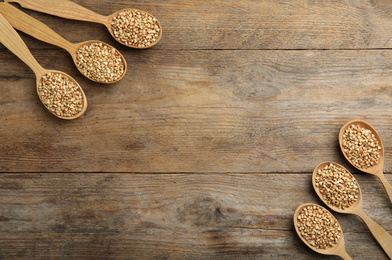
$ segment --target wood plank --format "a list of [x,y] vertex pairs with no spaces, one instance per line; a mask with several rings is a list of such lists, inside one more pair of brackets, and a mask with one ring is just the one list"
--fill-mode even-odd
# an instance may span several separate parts
[[[292,223],[292,215],[297,206],[306,202],[321,203],[312,189],[310,174],[115,174],[52,174],[41,173],[37,174],[0,174],[0,258],[33,258],[60,259],[70,257],[79,259],[86,257],[93,259],[109,258],[210,259],[281,259],[285,257],[292,259],[308,259],[320,256],[307,248],[297,236]],[[388,259],[377,244],[362,221],[356,216],[335,213],[343,229],[348,253],[355,259]],[[392,234],[392,207],[381,184],[374,176],[355,174],[361,186],[364,197],[364,211],[374,220]],[[320,257],[320,259],[335,259],[328,257]],[[392,182],[391,175],[386,178]]]
[[[47,24],[71,42],[99,39],[111,44],[120,50],[128,61],[129,72],[125,79],[117,84],[104,86],[90,82],[82,77],[65,51],[22,34],[23,38],[41,64],[47,68],[65,71],[77,79],[83,87],[89,100],[88,112],[79,120],[67,122],[52,117],[41,105],[36,95],[34,73],[0,44],[0,259],[286,259],[340,259],[316,254],[305,246],[294,232],[292,214],[298,205],[307,202],[321,203],[312,189],[310,174],[318,163],[329,160],[343,164],[354,173],[360,184],[364,195],[364,211],[392,235],[392,207],[380,182],[376,177],[361,173],[349,166],[339,151],[337,136],[340,126],[357,117],[372,123],[382,137],[386,152],[385,170],[387,179],[392,183],[391,101],[392,57],[392,2],[384,0],[311,1],[301,0],[292,1],[276,0],[175,1],[71,0],[105,15],[127,7],[133,7],[153,13],[163,25],[164,37],[158,45],[148,50],[133,50],[117,43],[102,25],[68,20],[22,9]],[[355,259],[388,259],[362,221],[356,216],[335,214],[344,230],[347,252]]]
[[124,53],[129,63],[129,74],[119,83],[107,87],[90,82],[79,75],[68,57],[68,64],[53,64],[52,57],[62,56],[67,59],[67,54],[59,50],[47,50],[40,60],[43,66],[66,71],[76,78],[84,88],[89,102],[87,113],[80,119],[73,122],[65,122],[52,117],[41,105],[35,93],[35,81],[33,73],[10,53],[5,53],[0,62],[0,76],[2,83],[0,90],[0,117],[2,121],[0,128],[0,171],[6,172],[237,172],[311,172],[318,163],[327,160],[345,163],[337,145],[337,135],[341,126],[350,119],[359,118],[367,120],[379,131],[386,149],[386,172],[392,172],[392,145],[391,136],[392,121],[386,120],[392,113],[392,96],[389,84],[392,80],[392,53],[388,50],[357,51],[146,51],[137,56],[132,53]]
[[[168,1],[134,1],[130,3],[122,0],[88,1],[75,0],[73,1],[104,15],[108,15],[120,9],[131,7],[147,11],[156,16],[162,24],[164,31],[164,36],[162,40],[154,49],[358,49],[391,48],[392,44],[392,2],[385,0],[357,0],[337,1],[333,0],[315,1],[300,0],[296,1],[274,0],[253,1],[249,0],[237,1],[233,0],[221,1],[215,0],[207,1],[203,0],[185,1],[172,0]],[[78,42],[93,39],[100,39],[111,43],[115,43],[103,25],[72,21],[25,10],[30,14],[46,23],[61,34],[67,39]]]

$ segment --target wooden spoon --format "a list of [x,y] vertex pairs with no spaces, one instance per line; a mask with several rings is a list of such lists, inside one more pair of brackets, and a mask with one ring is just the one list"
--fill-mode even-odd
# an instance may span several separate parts
[[364,212],[362,208],[362,193],[358,183],[359,194],[357,201],[352,205],[347,208],[343,209],[330,204],[324,198],[319,189],[316,185],[316,181],[315,179],[317,176],[318,170],[323,168],[327,165],[333,164],[344,169],[344,167],[336,163],[328,162],[324,162],[315,167],[313,172],[312,181],[314,189],[321,200],[333,210],[340,213],[346,213],[358,215],[365,223],[375,238],[381,246],[390,259],[392,259],[392,236],[386,231],[376,223],[367,216]]
[[[108,84],[117,82],[125,76],[127,69],[127,64],[125,59],[119,51],[107,44],[100,41],[88,41],[76,44],[67,41],[47,26],[41,22],[32,17],[13,6],[7,3],[2,2],[0,5],[0,12],[13,27],[42,41],[61,47],[70,53],[77,68],[84,76],[95,82]],[[122,64],[118,66],[122,69],[117,68],[119,75],[115,71],[116,76],[99,77],[95,75],[99,73],[92,73],[88,70],[84,69],[79,65],[78,54],[78,50],[85,46],[91,44],[101,44],[102,46],[106,45],[109,49],[113,49],[115,52],[115,56],[111,54],[107,54],[105,58],[111,61],[110,64]],[[114,70],[107,65],[105,67],[101,67],[100,71]],[[115,57],[119,57],[122,62],[118,62]],[[104,66],[102,62],[99,66]]]
[[301,211],[304,207],[312,206],[316,206],[326,210],[330,214],[333,219],[335,219],[331,213],[323,207],[319,206],[320,205],[310,203],[306,203],[299,206],[294,213],[293,217],[295,229],[298,235],[305,244],[313,250],[317,252],[318,253],[328,255],[335,255],[339,256],[344,259],[351,260],[353,259],[346,253],[345,248],[344,240],[343,235],[343,231],[341,235],[341,236],[335,245],[332,247],[324,249],[320,249],[313,246],[305,239],[301,236],[301,232],[298,228],[298,217]]
[[[356,119],[357,120],[352,120],[347,123],[340,129],[339,136],[339,142],[341,150],[346,159],[355,167],[361,171],[377,176],[381,181],[384,187],[391,202],[392,202],[392,186],[388,182],[385,177],[383,173],[384,157],[384,150],[381,139],[376,131],[371,125],[366,122],[362,120]],[[358,125],[363,128],[371,130],[378,142],[381,148],[380,153],[381,157],[379,158],[378,163],[368,168],[361,168],[352,163],[349,157],[344,151],[343,142],[346,129],[352,125]]]
[[147,46],[140,47],[130,44],[124,43],[120,38],[116,36],[111,24],[114,18],[120,13],[126,11],[138,11],[146,14],[152,17],[154,17],[146,12],[135,9],[125,9],[118,11],[113,14],[108,16],[104,16],[94,12],[79,5],[73,2],[66,0],[5,0],[5,2],[15,2],[19,3],[22,7],[33,10],[69,19],[98,23],[105,25],[114,38],[119,42],[129,47],[140,49],[148,48],[153,46],[158,43],[162,36],[162,29],[160,24],[157,19],[156,22],[159,29],[158,36],[155,41]]
[[70,79],[77,87],[83,97],[83,108],[76,114],[72,116],[68,117],[59,116],[59,115],[53,112],[44,104],[40,96],[41,101],[50,112],[56,116],[63,119],[74,119],[79,117],[86,111],[87,105],[87,100],[85,95],[82,89],[78,83],[72,78],[68,75],[64,73],[59,71],[49,70],[44,69],[36,60],[31,53],[19,35],[0,13],[0,42],[17,56],[31,68],[34,72],[36,76],[37,94],[40,91],[38,91],[41,80],[45,75],[52,72],[61,74]]

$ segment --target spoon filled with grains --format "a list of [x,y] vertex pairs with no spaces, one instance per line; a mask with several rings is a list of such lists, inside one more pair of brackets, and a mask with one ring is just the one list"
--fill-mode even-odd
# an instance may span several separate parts
[[330,255],[336,255],[347,260],[353,259],[346,253],[345,248],[343,234],[341,227],[336,219],[328,210],[321,206],[310,203],[299,205],[296,210],[293,217],[295,229],[298,235],[305,244],[313,250],[321,254]]
[[69,19],[98,23],[105,25],[114,38],[120,43],[129,47],[140,49],[148,48],[157,44],[160,40],[162,36],[162,29],[158,20],[153,16],[147,12],[135,9],[125,9],[118,11],[113,14],[108,16],[104,16],[94,12],[75,3],[67,0],[5,0],[5,2],[18,2],[22,7],[33,10]]
[[75,119],[81,116],[86,111],[87,105],[87,99],[81,87],[75,80],[65,73],[58,71],[44,69],[36,60],[31,53],[28,48],[19,35],[0,13],[0,42],[30,67],[35,73],[37,80],[37,92],[41,101],[48,110],[54,115],[62,119]]
[[46,25],[11,5],[3,2],[4,3],[0,3],[0,12],[13,27],[40,40],[60,47],[66,50],[70,53],[77,68],[87,78],[95,82],[108,84],[118,82],[125,76],[127,69],[127,64],[125,59],[118,50],[111,46],[100,41],[88,41],[76,44],[67,41],[47,26]]
[[353,175],[346,169],[342,166],[338,164],[330,162],[324,162],[315,167],[312,177],[313,186],[320,199],[333,210],[340,213],[345,213],[354,214],[360,217],[365,223],[375,238],[388,256],[392,259],[392,236],[380,226],[367,216],[362,209],[362,194],[359,185]]
[[341,150],[348,161],[355,167],[361,171],[377,176],[381,181],[391,202],[392,202],[392,187],[388,182],[383,174],[384,156],[384,151],[380,136],[372,126],[363,120],[356,119],[348,122],[341,129],[339,133],[339,142]]

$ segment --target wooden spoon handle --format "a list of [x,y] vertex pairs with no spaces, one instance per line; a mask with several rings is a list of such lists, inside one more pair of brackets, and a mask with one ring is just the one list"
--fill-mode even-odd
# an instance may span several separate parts
[[66,0],[5,0],[5,2],[14,2],[19,3],[22,7],[40,12],[69,19],[98,23],[102,23],[106,25],[108,18],[96,13],[73,2]]
[[385,174],[380,174],[382,175],[378,175],[384,187],[391,202],[392,204],[392,188],[391,184],[387,181],[384,175]]
[[40,77],[45,74],[46,70],[39,64],[33,56],[28,48],[22,39],[19,35],[3,16],[0,13],[0,39],[1,43],[18,57],[25,63],[33,70],[37,77]]
[[67,50],[72,50],[76,51],[76,47],[74,47],[72,43],[69,42],[63,38],[51,29],[46,25],[25,13],[21,11],[15,7],[7,3],[0,3],[0,12],[7,20],[13,27],[21,31],[34,37],[39,40],[55,45]]
[[346,253],[348,252],[344,251],[339,255],[342,259],[347,260],[354,260]]
[[359,216],[360,216],[365,223],[366,224],[373,235],[390,259],[392,259],[392,236],[380,226],[366,215],[363,211],[364,210],[359,210],[357,214]]

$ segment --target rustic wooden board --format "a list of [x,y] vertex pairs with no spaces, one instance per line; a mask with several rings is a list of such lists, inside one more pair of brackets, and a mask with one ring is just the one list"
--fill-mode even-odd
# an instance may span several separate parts
[[[164,29],[164,38],[154,48],[142,51],[129,49],[116,43],[102,25],[67,20],[23,9],[55,30],[73,43],[94,39],[102,40],[117,47],[127,59],[129,72],[121,82],[107,86],[92,83],[80,75],[66,51],[21,34],[39,62],[46,68],[62,70],[75,77],[85,90],[89,103],[87,113],[78,120],[66,122],[53,117],[41,105],[35,92],[35,80],[33,72],[0,44],[0,259],[311,259],[339,259],[335,257],[321,256],[306,248],[294,232],[292,214],[298,205],[307,202],[320,203],[312,189],[310,175],[316,165],[323,161],[334,161],[342,164],[355,174],[364,192],[364,211],[392,235],[391,206],[381,184],[375,177],[360,173],[348,165],[339,151],[337,134],[343,124],[356,117],[366,120],[377,129],[382,138],[386,153],[385,170],[388,180],[392,183],[392,123],[391,119],[392,109],[392,2],[386,0],[308,1],[303,0],[223,1],[174,1],[72,0],[99,13],[108,15],[122,8],[133,7],[150,12],[159,19]],[[359,218],[335,214],[344,229],[347,252],[355,259],[388,259]]]
[[[312,189],[310,174],[106,174],[43,174],[5,174],[0,176],[0,197],[3,198],[0,209],[0,253],[4,258],[30,256],[34,258],[81,257],[100,258],[128,258],[213,259],[280,259],[284,257],[292,259],[306,259],[319,257],[297,238],[292,222],[292,215],[297,206],[306,202],[321,203]],[[355,259],[387,259],[360,219],[352,215],[335,214],[343,228],[348,253]],[[392,207],[379,181],[371,175],[355,174],[363,191],[365,212],[388,231],[392,232],[392,220],[384,217],[392,215]]]
[[[351,0],[341,1],[331,0],[317,1],[297,0],[293,1],[273,0],[254,1],[250,0],[239,1],[231,0],[221,1],[213,0],[209,1],[199,0],[186,1],[182,0],[154,1],[146,1],[140,0],[129,2],[122,0],[79,0],[75,2],[104,15],[109,15],[120,9],[132,7],[147,11],[156,16],[162,24],[164,31],[164,37],[154,49],[253,49],[367,49],[392,48],[392,3],[387,0]],[[75,41],[81,41],[93,39],[100,39],[110,42],[111,38],[103,25],[71,21],[24,10],[46,23],[66,38]]]
[[131,71],[121,82],[108,86],[102,86],[88,81],[80,76],[65,53],[60,50],[47,50],[45,55],[41,55],[41,62],[49,67],[53,56],[62,56],[69,62],[65,64],[54,64],[55,69],[64,70],[76,78],[85,89],[89,104],[86,116],[73,122],[65,122],[52,117],[41,105],[35,93],[34,74],[10,53],[3,54],[4,58],[0,60],[0,74],[3,84],[0,98],[1,138],[0,169],[5,172],[75,171],[80,172],[310,172],[320,161],[329,160],[344,162],[337,145],[339,128],[347,121],[356,118],[368,120],[381,133],[386,151],[386,172],[390,172],[392,165],[391,122],[388,118],[392,111],[392,99],[390,83],[392,79],[392,54],[389,50],[357,51],[246,51],[146,51],[138,54],[124,52]]

